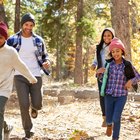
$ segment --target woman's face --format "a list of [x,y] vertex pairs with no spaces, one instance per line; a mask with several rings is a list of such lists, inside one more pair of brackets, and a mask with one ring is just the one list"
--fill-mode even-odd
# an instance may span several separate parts
[[103,41],[104,39],[105,44],[109,44],[113,38],[112,33],[109,31],[105,31],[103,37]]

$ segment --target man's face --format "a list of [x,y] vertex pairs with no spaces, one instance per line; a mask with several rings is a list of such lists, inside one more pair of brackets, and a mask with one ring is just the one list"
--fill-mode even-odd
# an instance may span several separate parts
[[5,38],[4,36],[0,35],[0,47],[4,44],[6,39]]
[[32,33],[33,27],[35,26],[33,22],[27,21],[29,22],[25,22],[22,27],[22,36],[26,37],[30,37]]

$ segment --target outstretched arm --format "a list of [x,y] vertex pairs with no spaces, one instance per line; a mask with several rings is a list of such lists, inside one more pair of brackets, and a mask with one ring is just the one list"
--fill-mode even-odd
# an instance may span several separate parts
[[28,79],[30,83],[35,84],[33,83],[37,83],[37,80],[33,75],[25,64],[20,58],[16,50],[13,50],[13,56],[12,57],[13,61],[13,65],[14,69],[18,70],[21,74],[24,74],[22,75]]

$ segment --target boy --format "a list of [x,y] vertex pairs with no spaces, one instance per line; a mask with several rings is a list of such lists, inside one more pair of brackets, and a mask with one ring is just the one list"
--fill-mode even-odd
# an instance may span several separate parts
[[23,61],[19,58],[18,54],[14,48],[10,47],[6,44],[6,41],[8,37],[7,28],[6,24],[5,24],[2,22],[0,22],[0,62],[1,66],[0,73],[0,140],[4,139],[3,138],[2,134],[4,121],[4,114],[5,106],[7,101],[10,96],[11,91],[12,93],[13,81],[14,73],[15,69],[19,71],[28,79],[31,84],[35,84],[37,81],[37,80],[31,73]]

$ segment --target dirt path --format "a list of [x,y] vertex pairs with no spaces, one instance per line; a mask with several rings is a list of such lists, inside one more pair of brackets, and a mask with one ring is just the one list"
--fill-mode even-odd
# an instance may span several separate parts
[[[45,95],[43,99],[43,103],[44,105],[43,109],[39,112],[39,114],[38,118],[33,120],[34,125],[33,129],[35,133],[35,136],[31,139],[36,140],[68,140],[71,136],[72,138],[72,133],[76,130],[80,131],[84,131],[88,136],[87,137],[91,140],[110,140],[112,139],[106,136],[105,135],[105,128],[102,128],[101,125],[102,120],[99,106],[99,102],[98,99],[76,100],[70,104],[60,105],[57,100],[57,97],[52,97]],[[139,105],[140,105],[140,104],[132,104],[131,102],[131,106],[128,102],[123,113],[122,122],[121,132],[120,136],[120,140],[140,140],[140,113],[139,108],[135,108],[134,106]],[[11,124],[15,127],[11,133],[11,140],[20,140],[24,135],[24,134],[21,123],[20,114],[19,108],[16,95],[14,94],[13,94],[8,102],[6,109],[5,116],[6,121]],[[74,140],[81,140],[79,139],[78,138]]]

